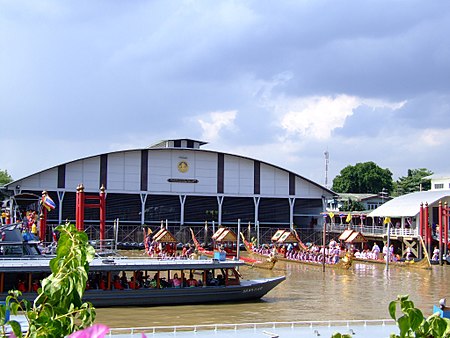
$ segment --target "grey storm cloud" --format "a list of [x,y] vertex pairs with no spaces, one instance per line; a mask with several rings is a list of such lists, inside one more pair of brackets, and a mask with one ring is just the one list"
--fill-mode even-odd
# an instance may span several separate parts
[[[176,137],[207,138],[208,147],[259,158],[296,171],[320,182],[323,177],[323,151],[329,148],[335,175],[342,167],[368,159],[392,167],[396,175],[404,174],[408,168],[428,166],[431,171],[445,171],[445,166],[435,161],[432,154],[450,144],[448,123],[450,82],[450,5],[445,1],[281,1],[276,3],[256,1],[138,1],[131,2],[91,1],[64,2],[48,0],[39,2],[17,1],[1,1],[0,24],[0,109],[2,116],[7,116],[9,126],[0,137],[6,151],[2,166],[18,178],[29,171],[15,155],[24,151],[40,137],[51,143],[54,151],[45,150],[39,166],[44,168],[78,157],[131,147],[142,147],[164,138]],[[38,121],[32,132],[23,131],[19,140],[15,138],[24,121]]]

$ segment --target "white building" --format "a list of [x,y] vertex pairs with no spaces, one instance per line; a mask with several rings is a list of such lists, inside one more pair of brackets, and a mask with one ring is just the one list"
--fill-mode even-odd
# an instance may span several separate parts
[[[14,181],[4,186],[16,202],[20,196],[40,196],[43,190],[47,191],[58,207],[49,213],[48,224],[59,224],[65,220],[74,221],[75,213],[76,187],[82,183],[87,194],[98,194],[101,186],[106,187],[106,214],[107,224],[111,224],[119,217],[121,225],[127,224],[131,226],[158,225],[163,221],[170,226],[184,227],[197,226],[214,221],[218,225],[235,225],[239,219],[244,224],[272,227],[308,227],[321,221],[320,213],[325,211],[326,201],[334,195],[332,191],[295,173],[266,162],[251,158],[225,153],[200,149],[206,142],[189,139],[165,140],[147,148],[112,152],[73,160]],[[85,213],[86,222],[91,220],[94,225],[99,218],[97,209],[87,209]],[[19,212],[20,205],[16,204],[12,208]]]

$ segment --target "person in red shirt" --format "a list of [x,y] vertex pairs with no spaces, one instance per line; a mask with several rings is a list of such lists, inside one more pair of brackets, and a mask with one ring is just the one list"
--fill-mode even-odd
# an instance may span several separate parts
[[26,288],[25,283],[21,280],[19,280],[18,283],[18,290],[22,292],[26,292],[27,291]]

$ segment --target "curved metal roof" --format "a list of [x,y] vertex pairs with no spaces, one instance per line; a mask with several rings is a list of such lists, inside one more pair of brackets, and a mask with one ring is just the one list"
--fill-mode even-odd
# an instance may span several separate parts
[[430,205],[444,199],[448,200],[450,196],[450,190],[432,190],[428,191],[417,192],[397,197],[385,203],[367,215],[370,217],[413,217],[419,214],[421,203]]
[[[92,155],[75,159],[61,164],[50,167],[15,180],[3,186],[8,190],[9,190],[13,187],[19,182],[25,179],[52,169],[58,168],[59,165],[67,164],[79,161],[97,157],[105,155],[123,152],[130,152],[146,150],[151,151],[161,151],[174,150],[193,151],[214,153],[218,153],[235,157],[256,161],[292,174],[297,177],[323,190],[324,193],[328,193],[332,196],[336,195],[336,193],[330,189],[316,182],[290,170],[281,167],[277,165],[253,158],[246,156],[235,154],[211,150],[199,149],[195,148],[173,147],[166,148],[162,147],[154,146],[149,147],[151,148],[145,148],[125,149]],[[207,142],[193,140],[191,141],[199,142],[203,144],[207,144]],[[159,144],[165,141],[161,141]]]

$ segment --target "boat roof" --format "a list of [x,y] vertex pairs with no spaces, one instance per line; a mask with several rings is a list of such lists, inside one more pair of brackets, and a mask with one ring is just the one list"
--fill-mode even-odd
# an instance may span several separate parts
[[[133,258],[96,258],[90,264],[90,272],[111,271],[126,271],[137,270],[156,271],[179,270],[199,270],[225,268],[233,268],[246,264],[242,261],[232,260],[219,261],[214,259],[203,259],[193,260],[179,259],[165,260],[146,258],[135,259]],[[0,259],[0,271],[7,272],[51,272],[49,264],[50,258],[44,258],[16,259]]]
[[364,237],[362,233],[354,231],[345,241],[347,243],[363,243],[367,242],[366,238]]
[[272,237],[271,240],[273,241],[277,241],[282,235],[285,231],[286,230],[280,229],[279,230],[278,229]]
[[298,243],[298,241],[296,237],[291,231],[287,230],[285,231],[284,231],[277,241],[277,243]]
[[226,228],[219,228],[216,232],[212,237],[215,241],[220,242],[236,242],[237,240],[237,236],[234,232],[233,230]]
[[354,231],[355,230],[349,229],[346,230],[340,235],[338,239],[341,240],[346,241]]
[[164,243],[177,243],[177,241],[173,234],[171,233],[166,229],[160,229],[153,237],[153,241]]

